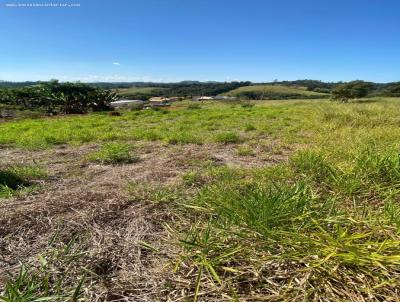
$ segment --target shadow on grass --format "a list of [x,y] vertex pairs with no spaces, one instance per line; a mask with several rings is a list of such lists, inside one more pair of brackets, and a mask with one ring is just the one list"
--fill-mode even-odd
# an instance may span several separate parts
[[4,171],[0,171],[0,186],[5,186],[11,189],[16,190],[22,187],[30,185],[28,184],[30,183],[23,179],[12,171],[6,171],[8,170]]

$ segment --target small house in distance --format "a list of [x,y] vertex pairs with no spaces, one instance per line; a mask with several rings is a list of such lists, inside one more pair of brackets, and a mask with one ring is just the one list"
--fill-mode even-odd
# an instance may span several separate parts
[[164,97],[153,97],[149,99],[149,102],[150,106],[155,107],[169,106],[169,99]]
[[143,107],[144,105],[144,101],[142,100],[119,100],[110,103],[111,107],[116,108],[136,108]]

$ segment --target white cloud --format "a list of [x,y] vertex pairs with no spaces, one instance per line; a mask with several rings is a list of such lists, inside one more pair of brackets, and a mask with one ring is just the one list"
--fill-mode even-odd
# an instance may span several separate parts
[[118,65],[119,67],[120,63],[118,62],[114,62],[111,64],[116,65]]

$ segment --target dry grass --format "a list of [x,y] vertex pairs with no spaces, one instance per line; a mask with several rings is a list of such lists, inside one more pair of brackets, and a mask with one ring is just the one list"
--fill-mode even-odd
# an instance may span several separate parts
[[[88,162],[86,157],[98,148],[93,144],[77,148],[63,148],[41,151],[24,151],[6,148],[1,151],[6,160],[4,164],[19,163],[39,163],[46,166],[49,176],[40,190],[34,194],[3,200],[0,205],[1,212],[0,221],[0,275],[5,276],[5,272],[17,273],[22,263],[38,267],[40,255],[46,258],[54,276],[59,276],[66,267],[57,255],[73,241],[73,253],[79,255],[68,267],[68,275],[63,286],[76,284],[82,275],[86,275],[85,290],[81,297],[90,301],[152,301],[169,299],[174,302],[187,294],[191,286],[189,280],[175,280],[171,263],[181,252],[179,247],[172,244],[171,234],[163,227],[165,223],[173,223],[180,218],[172,210],[167,198],[175,198],[174,192],[182,183],[182,176],[194,169],[212,166],[252,167],[270,165],[270,161],[256,157],[250,158],[238,156],[234,145],[169,145],[157,143],[144,143],[134,148],[141,158],[139,162],[113,166]],[[277,155],[276,161],[284,157]],[[0,282],[6,282],[3,277]]]
[[[399,110],[398,101],[394,99],[367,103],[340,104],[301,101],[257,104],[249,109],[235,104],[206,104],[199,110],[175,109],[166,113],[145,111],[136,114],[131,112],[112,119],[112,128],[108,116],[94,115],[43,120],[33,124],[43,131],[48,131],[45,148],[16,149],[42,142],[31,121],[11,122],[1,127],[9,131],[0,134],[11,149],[1,148],[1,167],[30,166],[46,167],[47,177],[41,180],[38,189],[27,194],[16,194],[0,201],[0,285],[21,287],[30,280],[36,285],[33,293],[24,288],[21,292],[31,294],[31,298],[5,300],[26,302],[51,295],[52,301],[64,301],[76,296],[81,301],[369,301],[398,301],[400,278],[398,267],[400,263],[400,205]],[[140,161],[125,161],[111,165],[103,160],[92,162],[89,155],[101,151],[109,140],[128,147]],[[220,133],[236,133],[239,141],[229,136],[216,143]],[[13,136],[12,130],[25,135],[22,140]],[[107,140],[92,136],[93,132],[107,136]],[[61,132],[66,123],[70,123],[68,132]],[[107,158],[116,152],[105,152]],[[83,128],[76,129],[78,121]]]

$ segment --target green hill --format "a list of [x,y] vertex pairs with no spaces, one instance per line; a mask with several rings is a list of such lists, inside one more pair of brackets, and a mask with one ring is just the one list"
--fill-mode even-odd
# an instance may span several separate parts
[[129,88],[125,88],[117,89],[113,90],[118,93],[120,96],[125,97],[137,99],[147,99],[154,96],[161,96],[167,90],[169,90],[167,88],[159,87],[131,87]]
[[308,91],[306,87],[298,86],[271,85],[251,85],[238,88],[225,93],[225,95],[239,97],[239,98],[256,99],[288,99],[305,98],[309,99],[320,98],[325,98],[329,96],[329,94],[316,92],[312,91]]

